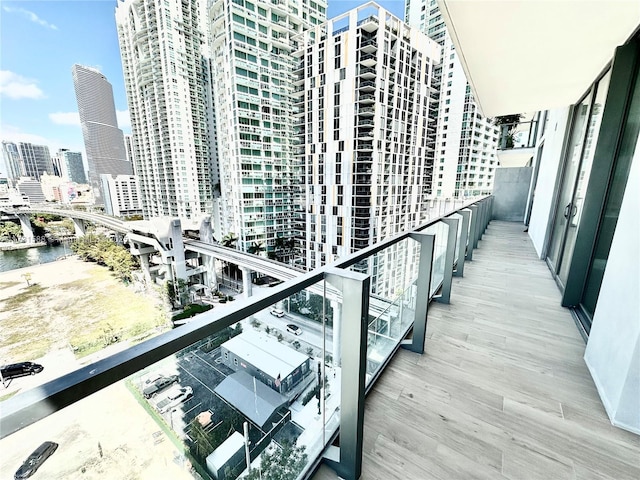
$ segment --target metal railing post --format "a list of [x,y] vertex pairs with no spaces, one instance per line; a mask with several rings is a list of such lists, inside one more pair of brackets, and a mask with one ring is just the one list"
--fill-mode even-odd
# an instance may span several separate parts
[[471,261],[473,256],[473,251],[477,246],[478,237],[477,236],[477,231],[478,217],[479,207],[476,205],[472,205],[468,208],[471,212],[471,220],[469,234],[468,244],[468,248],[466,254],[466,259]]
[[413,330],[413,336],[411,340],[405,340],[401,343],[401,347],[420,354],[424,353],[424,349],[427,320],[429,299],[430,293],[435,239],[435,235],[418,232],[410,233],[411,238],[421,243],[419,262],[418,278],[416,287],[418,294],[416,299],[415,316]]
[[434,300],[435,300],[441,303],[450,303],[450,298],[452,281],[455,258],[455,250],[457,238],[457,231],[459,224],[458,220],[453,218],[443,218],[442,222],[448,225],[447,246],[446,245],[444,276],[440,295],[434,296]]
[[485,222],[487,206],[486,204],[486,200],[482,200],[479,204],[480,209],[478,229],[478,240],[481,240],[484,232],[485,230]]
[[370,277],[362,273],[334,268],[328,268],[324,275],[325,281],[342,291],[343,298],[342,309],[342,336],[349,340],[341,344],[341,366],[340,429],[340,447],[328,447],[322,459],[344,480],[357,480],[361,477],[363,452],[366,357],[368,341],[367,332],[369,305]]
[[469,237],[469,224],[471,215],[470,211],[465,209],[458,212],[463,218],[461,224],[460,244],[458,246],[458,258],[456,268],[453,273],[454,276],[462,277],[464,272],[464,268],[466,253],[466,247],[467,241]]

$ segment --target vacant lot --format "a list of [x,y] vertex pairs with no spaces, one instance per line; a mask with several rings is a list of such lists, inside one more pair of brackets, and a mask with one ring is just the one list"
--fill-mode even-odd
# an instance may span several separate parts
[[107,268],[73,258],[0,274],[0,363],[38,359],[52,350],[71,349],[78,356],[90,354],[116,341],[141,338],[167,328],[166,316],[161,302],[152,295],[137,293],[112,276]]

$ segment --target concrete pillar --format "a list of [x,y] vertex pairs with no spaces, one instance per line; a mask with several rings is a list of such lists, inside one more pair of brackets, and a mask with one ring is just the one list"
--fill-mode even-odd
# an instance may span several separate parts
[[180,219],[171,219],[169,233],[172,262],[174,274],[175,278],[187,281],[187,275],[181,225]]
[[204,273],[204,284],[208,286],[212,291],[218,290],[217,276],[215,268],[215,257],[209,255],[205,255],[201,254],[202,264],[206,270]]
[[253,272],[249,269],[241,266],[241,270],[243,279],[243,287],[244,297],[247,298],[251,297],[252,293],[252,289],[251,274]]
[[25,243],[34,243],[34,235],[30,220],[30,216],[27,214],[17,214],[20,222]]
[[151,281],[151,277],[149,265],[149,258],[150,254],[141,253],[139,256],[140,264],[145,279],[149,284]]
[[85,225],[83,220],[81,219],[76,218],[72,218],[72,220],[74,224],[76,237],[81,237],[85,235]]
[[200,241],[208,243],[213,244],[213,233],[211,221],[211,217],[204,217],[200,225],[199,233]]
[[333,366],[337,367],[341,366],[341,342],[342,334],[341,336],[342,326],[342,304],[335,300],[331,300],[331,306],[333,310],[333,350],[332,354],[333,360]]

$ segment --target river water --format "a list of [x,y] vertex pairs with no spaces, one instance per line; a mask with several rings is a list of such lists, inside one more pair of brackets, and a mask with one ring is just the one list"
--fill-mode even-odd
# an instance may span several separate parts
[[49,262],[55,261],[66,254],[72,253],[68,245],[64,246],[61,244],[57,246],[50,246],[36,247],[27,249],[8,251],[0,251],[0,272],[3,272],[15,269],[22,268]]

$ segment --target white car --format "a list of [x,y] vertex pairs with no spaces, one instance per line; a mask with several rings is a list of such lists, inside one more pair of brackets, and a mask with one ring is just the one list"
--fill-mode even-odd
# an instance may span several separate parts
[[275,316],[278,317],[283,317],[284,315],[284,311],[279,309],[274,308],[270,310],[270,314]]
[[193,391],[191,387],[187,386],[171,391],[168,395],[163,401],[158,404],[158,409],[160,413],[165,413],[170,410],[191,398],[193,395]]
[[296,335],[300,335],[303,333],[302,332],[301,328],[294,324],[287,324],[286,328],[288,332],[293,334]]

